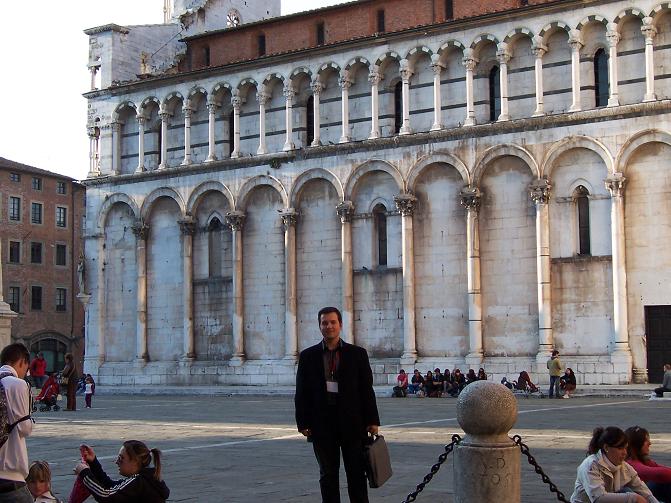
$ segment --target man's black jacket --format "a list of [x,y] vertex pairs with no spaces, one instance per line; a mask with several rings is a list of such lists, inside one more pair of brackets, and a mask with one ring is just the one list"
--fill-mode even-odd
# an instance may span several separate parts
[[[380,424],[373,386],[372,373],[366,349],[343,342],[340,351],[338,375],[337,423],[341,435],[365,437],[367,426]],[[327,427],[334,422],[328,415],[333,412],[333,408],[329,408],[327,403],[326,380],[324,372],[323,347],[321,342],[302,351],[300,355],[297,373],[295,402],[296,422],[299,430],[311,429],[313,437],[317,439],[336,434]]]

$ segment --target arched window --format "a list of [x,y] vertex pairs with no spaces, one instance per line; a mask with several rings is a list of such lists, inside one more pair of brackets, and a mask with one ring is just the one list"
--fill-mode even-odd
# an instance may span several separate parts
[[208,277],[220,277],[222,274],[222,252],[223,226],[218,218],[214,216],[207,227],[208,235]]
[[595,102],[596,107],[606,106],[608,102],[609,94],[608,57],[604,49],[598,49],[594,56]]
[[314,138],[314,96],[310,95],[306,102],[306,146],[310,146]]
[[495,65],[491,70],[489,76],[489,95],[490,121],[496,121],[501,113],[500,105],[500,100],[501,96],[500,89],[500,82],[499,67]]
[[56,372],[61,370],[65,366],[64,357],[68,350],[67,346],[62,342],[54,337],[56,334],[47,334],[38,341],[30,345],[30,353],[35,353],[42,352],[44,357],[47,362],[47,372]]
[[402,81],[398,81],[394,87],[394,132],[399,133],[402,126]]
[[377,266],[387,266],[387,217],[386,213],[387,211],[384,205],[379,204],[374,207],[373,212],[376,239],[377,243]]
[[234,147],[234,110],[231,110],[228,117],[228,143],[229,147],[228,156],[232,154]]
[[575,197],[577,210],[578,232],[579,243],[578,250],[579,255],[591,255],[590,238],[590,219],[588,191],[584,186],[578,186],[575,191]]

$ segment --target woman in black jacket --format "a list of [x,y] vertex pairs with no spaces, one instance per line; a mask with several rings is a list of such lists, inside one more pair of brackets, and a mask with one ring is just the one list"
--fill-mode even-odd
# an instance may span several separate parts
[[[92,448],[86,445],[79,447],[83,463],[76,466],[75,471],[83,484],[97,502],[114,503],[165,503],[170,493],[169,489],[161,477],[161,455],[158,449],[150,449],[142,442],[135,440],[125,441],[119,452],[116,462],[120,475],[127,478],[115,481],[106,474],[96,457]],[[154,466],[150,467],[152,458]]]

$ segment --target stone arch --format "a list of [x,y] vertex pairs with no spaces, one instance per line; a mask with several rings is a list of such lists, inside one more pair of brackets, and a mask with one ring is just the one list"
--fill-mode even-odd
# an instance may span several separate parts
[[606,27],[608,23],[607,19],[600,15],[590,15],[581,20],[576,27],[576,30],[580,32],[586,25],[595,22],[603,24]]
[[543,40],[543,43],[546,43],[549,36],[556,31],[561,30],[565,31],[570,36],[571,29],[568,24],[561,21],[554,21],[544,26],[539,33],[539,37]]
[[423,170],[427,167],[434,164],[446,164],[455,168],[461,176],[463,181],[466,185],[470,184],[470,175],[466,166],[461,159],[448,152],[437,152],[422,157],[415,162],[409,171],[407,179],[407,187],[409,191],[414,192],[416,183]]
[[278,80],[282,82],[282,84],[286,84],[286,80],[284,76],[278,73],[271,73],[266,76],[263,80],[263,85],[267,85],[273,80]]
[[112,114],[112,121],[114,122],[118,121],[120,117],[120,113],[126,108],[133,109],[137,115],[137,108],[135,104],[130,100],[126,100],[118,105],[117,106]]
[[223,92],[227,90],[232,96],[233,92],[233,87],[229,83],[225,82],[221,82],[214,85],[210,94],[211,99],[215,101],[217,105],[221,106],[223,104],[218,101],[218,95]]
[[66,345],[67,349],[71,347],[72,340],[65,335],[57,331],[48,329],[46,330],[39,330],[31,334],[27,339],[31,345],[46,339],[54,339]]
[[472,185],[479,186],[483,175],[488,165],[493,161],[501,157],[508,156],[518,157],[525,162],[532,172],[535,178],[540,178],[540,173],[538,165],[532,154],[523,147],[513,144],[503,144],[491,147],[483,153],[475,164],[472,177]]
[[671,10],[671,2],[665,2],[657,5],[651,10],[650,15],[653,19],[656,19],[658,15],[663,12]]
[[186,207],[186,214],[194,214],[203,196],[207,193],[212,191],[221,193],[226,199],[230,209],[234,208],[233,196],[229,188],[223,184],[217,181],[208,181],[200,184],[190,194]]
[[245,86],[250,85],[258,88],[258,84],[254,78],[248,77],[241,80],[236,87],[238,91],[242,90]]
[[637,8],[633,7],[633,8],[624,9],[614,18],[613,23],[619,25],[621,21],[626,17],[631,16],[637,17],[641,20],[647,16],[641,11]]
[[136,219],[141,216],[140,208],[136,202],[129,195],[122,193],[115,193],[106,198],[99,209],[96,221],[96,227],[101,232],[104,228],[107,215],[113,206],[118,203],[125,204],[130,207]]
[[491,34],[485,33],[486,34],[481,34],[476,37],[473,41],[470,46],[471,49],[477,52],[478,48],[484,43],[491,42],[498,46],[500,42],[495,36]]
[[320,65],[320,66],[317,72],[317,75],[321,77],[322,73],[329,69],[330,69],[334,70],[337,74],[341,74],[341,69],[339,65],[334,62],[330,62]]
[[383,54],[379,57],[377,59],[375,63],[375,66],[382,66],[386,60],[390,59],[395,60],[400,63],[401,59],[402,59],[399,54],[394,51],[388,51]]
[[388,173],[395,181],[400,192],[404,190],[405,186],[405,183],[401,174],[397,167],[387,161],[373,159],[367,161],[355,168],[348,178],[345,184],[345,200],[351,200],[358,181],[367,174],[376,171],[382,171]]
[[190,99],[197,94],[201,94],[207,97],[208,95],[207,91],[201,86],[194,86],[189,90],[188,94],[188,98]]
[[626,170],[631,158],[638,148],[647,143],[664,143],[671,146],[671,133],[655,129],[648,129],[636,133],[629,138],[621,148],[617,155],[615,163],[615,168],[617,172],[621,172],[626,175]]
[[509,45],[512,41],[520,36],[526,36],[533,39],[533,34],[531,30],[527,28],[523,27],[521,28],[517,28],[508,33],[504,39],[503,42]]
[[151,212],[154,203],[159,199],[163,197],[167,197],[173,199],[177,204],[180,210],[181,216],[185,215],[185,204],[181,195],[173,189],[168,187],[161,187],[151,192],[144,200],[141,207],[141,219],[146,220]]
[[466,48],[463,43],[457,40],[452,39],[442,44],[438,50],[438,54],[442,54],[445,50],[447,50],[451,48],[455,48],[460,50],[463,52]]
[[154,96],[150,96],[142,100],[138,112],[144,114],[146,107],[153,103],[157,106],[155,107],[160,107],[161,104],[159,99]]
[[296,77],[300,75],[306,75],[311,81],[313,74],[313,73],[309,68],[305,67],[300,67],[295,69],[290,73],[289,80],[293,80]]
[[414,56],[419,55],[419,53],[424,53],[428,55],[429,57],[433,56],[433,52],[429,47],[425,46],[418,46],[409,50],[407,54],[405,59],[410,59]]
[[592,151],[601,157],[610,175],[614,172],[614,163],[612,155],[606,146],[599,141],[593,138],[585,136],[572,136],[562,140],[551,147],[541,165],[541,176],[550,178],[555,162],[559,156],[568,151],[577,148],[584,148]]
[[235,209],[244,211],[246,206],[249,195],[255,187],[262,185],[268,185],[278,192],[285,208],[289,208],[289,198],[286,189],[277,178],[267,175],[260,175],[250,179],[245,182],[237,193]]
[[297,207],[301,191],[307,182],[316,179],[323,179],[330,183],[336,191],[340,201],[344,200],[344,190],[341,181],[331,172],[322,168],[315,168],[302,173],[291,186],[290,197],[289,196],[290,207]]
[[365,66],[370,67],[370,65],[369,61],[365,58],[361,56],[358,56],[353,58],[348,61],[344,68],[345,71],[350,71],[355,65],[360,64]]
[[[170,103],[173,99],[174,98],[184,103],[184,98],[181,93],[177,91],[174,91],[170,93],[163,99],[162,106],[166,108],[168,108]],[[172,113],[173,111],[168,110]]]
[[578,187],[583,186],[588,192],[591,195],[595,193],[595,189],[593,185],[586,179],[581,177],[576,179],[572,181],[570,185],[569,184],[568,194],[574,194]]

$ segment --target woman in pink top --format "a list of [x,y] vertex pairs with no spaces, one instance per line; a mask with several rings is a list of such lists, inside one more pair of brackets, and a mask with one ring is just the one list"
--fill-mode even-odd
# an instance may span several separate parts
[[649,432],[644,428],[637,426],[626,429],[625,433],[628,439],[628,457],[626,461],[635,469],[638,474],[640,479],[646,483],[657,499],[661,502],[671,502],[671,468],[666,466],[657,464],[649,457],[651,444]]

